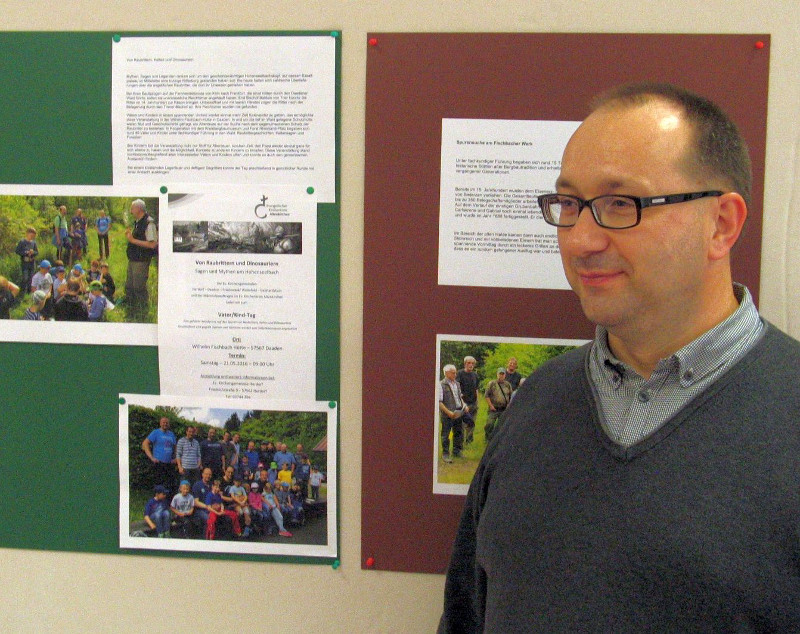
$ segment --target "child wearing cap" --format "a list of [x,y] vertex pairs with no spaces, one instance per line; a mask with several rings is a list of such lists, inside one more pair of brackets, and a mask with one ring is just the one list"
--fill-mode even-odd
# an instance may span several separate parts
[[85,295],[87,290],[86,276],[82,266],[80,263],[76,263],[73,267],[70,273],[69,278],[71,280],[73,279],[79,282],[80,286],[80,295]]
[[255,524],[263,530],[265,527],[266,518],[263,511],[263,499],[260,492],[260,487],[258,482],[253,482],[250,486],[250,490],[248,493],[247,500],[250,511],[251,519]]
[[268,473],[268,478],[270,485],[274,485],[277,480],[278,472],[277,463],[273,461],[270,464],[270,468],[267,473]]
[[62,296],[66,290],[66,272],[64,266],[56,266],[54,269],[55,276],[53,280],[52,295],[55,301]]
[[32,296],[32,303],[27,309],[23,317],[24,320],[40,321],[45,319],[42,311],[48,296],[43,290],[36,290]]
[[95,280],[89,284],[89,290],[90,294],[87,301],[88,307],[88,315],[89,321],[101,321],[103,317],[104,312],[108,305],[108,300],[103,294],[102,282]]
[[150,529],[156,531],[158,537],[163,538],[170,538],[170,530],[171,516],[166,501],[167,490],[163,485],[158,485],[154,487],[154,497],[149,500],[145,506],[144,519]]
[[30,292],[33,292],[37,290],[42,290],[49,294],[52,287],[53,279],[50,273],[51,265],[49,261],[45,259],[40,262],[38,272],[34,274],[31,280],[31,285]]

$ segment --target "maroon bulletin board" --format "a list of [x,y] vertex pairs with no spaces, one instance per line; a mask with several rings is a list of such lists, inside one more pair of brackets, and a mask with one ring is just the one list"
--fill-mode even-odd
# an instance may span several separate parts
[[758,299],[770,38],[766,35],[520,34],[417,34],[383,33],[369,35],[367,57],[365,192],[362,519],[362,568],[439,573],[446,569],[464,497],[432,494],[432,459],[437,334],[580,339],[592,338],[593,332],[571,291],[443,286],[437,284],[441,121],[445,118],[582,121],[591,97],[617,84],[641,80],[668,81],[707,96],[722,106],[739,126],[751,150],[754,177],[753,200],[746,229],[734,255],[734,279],[747,285]]

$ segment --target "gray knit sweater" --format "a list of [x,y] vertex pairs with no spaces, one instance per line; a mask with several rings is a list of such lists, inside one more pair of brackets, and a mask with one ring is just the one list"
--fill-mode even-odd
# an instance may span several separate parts
[[448,573],[440,632],[779,632],[800,631],[800,344],[768,324],[765,336],[742,360],[650,437],[627,449],[614,445],[602,430],[585,369],[586,346],[549,362],[525,381],[488,449],[471,484]]

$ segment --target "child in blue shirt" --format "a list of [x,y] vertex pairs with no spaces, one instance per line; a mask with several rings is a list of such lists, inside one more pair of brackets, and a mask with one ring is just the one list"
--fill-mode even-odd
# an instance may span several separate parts
[[88,300],[89,304],[88,309],[89,310],[88,315],[89,321],[101,321],[108,302],[107,298],[103,294],[102,282],[95,280],[90,283],[89,286],[90,295]]
[[154,497],[149,500],[145,506],[144,519],[152,531],[155,530],[159,538],[169,538],[171,518],[169,507],[166,501],[167,489],[161,485],[154,486]]

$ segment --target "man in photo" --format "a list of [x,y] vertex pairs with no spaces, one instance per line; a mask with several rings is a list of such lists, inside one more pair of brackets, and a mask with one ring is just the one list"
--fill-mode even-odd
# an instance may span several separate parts
[[203,466],[211,469],[214,478],[221,478],[224,470],[223,463],[223,451],[222,444],[216,437],[217,429],[211,426],[207,433],[207,438],[201,442],[201,461]]
[[513,357],[508,359],[506,367],[506,379],[509,383],[513,394],[518,388],[522,379],[522,375],[517,371],[518,363],[517,359]]
[[176,445],[176,436],[169,428],[169,419],[162,416],[159,421],[159,427],[153,430],[142,442],[142,449],[153,466],[155,482],[163,485],[169,490],[173,490],[176,481],[175,460],[174,454]]
[[467,355],[464,359],[464,367],[457,372],[456,379],[460,386],[464,402],[468,406],[462,419],[464,430],[464,445],[470,445],[473,441],[475,423],[477,418],[479,405],[479,378],[475,370],[477,362],[475,358]]
[[158,239],[156,223],[147,212],[144,200],[138,199],[131,203],[130,212],[134,220],[133,228],[126,229],[128,267],[125,288],[125,298],[128,309],[128,313],[136,319],[141,319],[146,315],[149,305],[147,285],[151,260],[154,257]]
[[511,385],[506,379],[506,369],[501,367],[497,369],[496,379],[490,381],[486,388],[484,395],[487,403],[488,409],[487,417],[485,425],[485,437],[487,445],[490,441],[501,416],[511,401],[512,391]]
[[111,220],[109,216],[107,216],[105,209],[99,209],[99,215],[95,223],[98,238],[99,258],[101,260],[108,259],[110,254],[110,240],[109,235]]
[[[437,395],[440,414],[440,433],[442,449],[442,457],[445,462],[451,462],[454,457],[460,457],[463,449],[463,431],[462,418],[467,410],[459,384],[456,380],[456,367],[451,364],[446,364],[443,369],[444,377],[437,386]],[[452,457],[451,456],[451,443],[450,436],[452,432]]]
[[[178,474],[181,479],[187,479],[191,485],[201,479],[202,466],[201,455],[201,450],[199,441],[195,438],[196,430],[194,426],[190,425],[186,427],[185,436],[177,441],[175,458]],[[202,497],[196,496],[203,500],[205,496],[205,491]]]
[[448,573],[440,632],[701,632],[800,632],[800,490],[798,406],[800,402],[800,344],[760,317],[748,289],[732,280],[731,254],[747,218],[751,187],[750,160],[745,142],[728,116],[710,100],[667,84],[631,84],[602,95],[566,145],[555,192],[538,197],[544,220],[556,227],[564,271],[588,319],[597,324],[594,341],[545,363],[521,386],[482,459],[467,497]]
[[38,247],[36,241],[37,231],[32,227],[28,227],[25,232],[25,236],[18,242],[15,248],[15,253],[20,257],[21,275],[21,282],[20,287],[23,295],[32,292],[31,288],[31,284],[35,271],[35,264],[38,253]]

